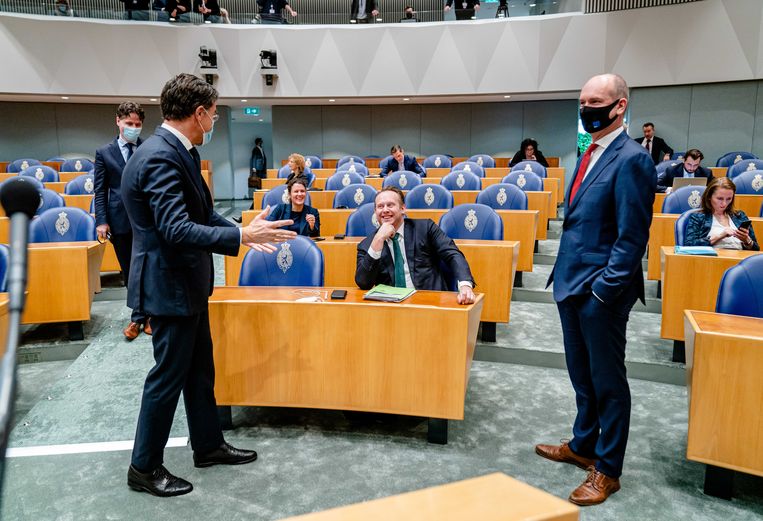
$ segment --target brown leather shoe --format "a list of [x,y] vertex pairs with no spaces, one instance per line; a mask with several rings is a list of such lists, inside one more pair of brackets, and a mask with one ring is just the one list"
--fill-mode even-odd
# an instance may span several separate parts
[[147,335],[151,336],[152,335],[152,331],[150,323],[150,319],[147,319],[145,323],[143,328],[143,332]]
[[590,467],[588,476],[584,482],[572,492],[569,497],[569,501],[580,506],[587,506],[599,504],[603,502],[612,494],[620,490],[620,484],[619,479],[610,477],[602,473],[594,467]]
[[138,337],[140,333],[140,325],[135,322],[130,322],[127,327],[123,330],[123,334],[128,341],[131,341]]
[[575,465],[585,470],[596,464],[596,460],[588,458],[575,454],[569,447],[568,442],[564,442],[560,445],[546,445],[540,444],[535,447],[536,454],[553,461],[568,463]]

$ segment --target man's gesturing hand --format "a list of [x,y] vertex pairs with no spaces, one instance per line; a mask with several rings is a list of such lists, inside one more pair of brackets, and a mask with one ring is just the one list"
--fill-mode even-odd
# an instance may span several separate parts
[[270,212],[270,206],[268,206],[259,214],[258,214],[248,226],[242,228],[242,243],[258,251],[269,253],[276,251],[276,247],[268,243],[280,243],[295,238],[297,234],[291,231],[280,228],[293,224],[292,220],[269,221],[266,219]]

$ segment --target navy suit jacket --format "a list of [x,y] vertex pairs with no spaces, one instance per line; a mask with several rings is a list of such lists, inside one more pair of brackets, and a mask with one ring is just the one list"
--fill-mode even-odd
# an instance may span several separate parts
[[[426,177],[426,173],[418,163],[415,157],[406,154],[404,157],[404,170],[410,171],[418,173],[422,177]],[[384,177],[390,173],[393,173],[399,170],[399,165],[398,161],[391,157],[380,173],[380,177]]]
[[240,230],[214,211],[210,193],[201,176],[200,168],[184,145],[169,131],[160,127],[135,152],[126,166],[122,176],[122,198],[133,228],[133,246],[127,306],[153,316],[189,316],[206,311],[214,280],[212,253],[237,255],[240,247]]
[[[304,204],[303,210],[302,219],[293,223],[299,228],[295,231],[300,235],[311,237],[316,237],[320,236],[320,217],[317,209]],[[272,221],[292,219],[291,212],[291,202],[280,204],[272,208],[267,220]],[[311,231],[309,225],[304,218],[305,212],[315,216],[315,227]],[[290,227],[289,229],[294,229]]]
[[[674,152],[672,148],[668,146],[666,142],[662,138],[655,136],[652,139],[652,151],[651,156],[653,161],[655,165],[663,161],[664,155],[667,154],[672,155]],[[635,141],[643,146],[643,142],[645,138],[643,136],[639,138],[636,138]]]
[[[449,287],[441,268],[441,263],[448,268],[455,279],[459,281],[468,281],[475,284],[466,259],[451,239],[430,219],[412,219],[404,218],[404,235],[406,259],[413,284],[416,289],[448,291]],[[360,289],[369,289],[377,284],[394,285],[394,267],[393,258],[389,246],[385,243],[381,256],[378,260],[371,257],[367,252],[375,235],[369,235],[358,245],[355,281]]]
[[[131,226],[121,198],[121,183],[123,170],[126,164],[118,143],[118,137],[111,142],[96,150],[94,168],[94,204],[96,225],[108,224],[112,234],[128,234],[131,230]],[[139,138],[137,143],[138,147],[144,142]]]
[[656,171],[653,162],[644,148],[622,132],[606,149],[583,181],[572,204],[569,204],[569,187],[565,201],[565,217],[557,260],[548,282],[554,282],[553,292],[555,301],[560,302],[569,296],[589,294],[592,290],[605,304],[613,304],[626,289],[635,289],[637,297],[644,301],[644,282],[641,262],[648,240],[656,183]]
[[[672,187],[675,178],[679,178],[684,176],[683,166],[682,162],[667,168],[664,173],[658,176],[657,191],[661,193],[664,193],[668,187]],[[699,166],[693,175],[697,178],[706,178],[706,184],[709,184],[713,178],[712,170]]]

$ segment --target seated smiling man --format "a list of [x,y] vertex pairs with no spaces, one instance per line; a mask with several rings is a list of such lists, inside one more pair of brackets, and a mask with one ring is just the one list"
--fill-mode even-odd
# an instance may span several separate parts
[[406,219],[403,193],[396,187],[382,188],[375,198],[375,215],[381,225],[375,234],[365,238],[358,246],[355,282],[362,289],[369,289],[377,284],[428,290],[448,291],[448,286],[440,268],[440,262],[444,263],[458,280],[459,293],[457,299],[460,304],[472,304],[475,299],[473,291],[474,281],[465,257],[450,238],[430,219]]

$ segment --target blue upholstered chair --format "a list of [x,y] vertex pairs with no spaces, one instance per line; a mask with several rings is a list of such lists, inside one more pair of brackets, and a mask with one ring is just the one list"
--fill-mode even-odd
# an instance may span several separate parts
[[543,191],[543,181],[541,177],[530,171],[520,170],[511,172],[501,180],[504,183],[515,185],[523,191]]
[[681,161],[670,159],[672,160],[668,160],[662,161],[655,166],[658,175],[663,173],[670,167],[680,163]]
[[29,166],[41,165],[41,162],[39,160],[30,158],[21,158],[13,161],[7,165],[6,172],[9,173],[18,173],[25,169],[31,167]]
[[684,186],[674,191],[667,195],[663,203],[662,209],[662,213],[677,214],[681,214],[689,210],[701,207],[701,199],[706,187],[702,186]]
[[49,158],[45,161],[50,162],[60,162],[62,163],[66,161],[66,158],[61,156],[55,156],[50,158]]
[[726,167],[728,168],[737,163],[744,160],[751,159],[758,159],[757,156],[749,152],[739,151],[734,152],[730,152],[723,155],[718,159],[716,163],[716,167]]
[[747,159],[739,162],[733,165],[728,168],[726,177],[733,180],[736,184],[736,177],[741,174],[748,171],[757,170],[763,170],[763,160],[757,159]]
[[763,170],[749,170],[751,171],[746,171],[736,176],[733,181],[736,186],[736,194],[757,195],[763,195]]
[[338,160],[337,164],[337,168],[345,163],[350,162],[359,163],[365,165],[365,160],[362,158],[358,156],[354,155],[345,155]]
[[336,173],[343,172],[347,172],[356,173],[365,177],[369,174],[367,166],[359,163],[352,163],[348,162],[336,168]]
[[322,168],[322,159],[317,156],[309,155],[304,156],[305,160],[305,165],[306,169],[310,169],[315,168],[319,169]]
[[[287,185],[280,185],[268,191],[264,196],[262,200],[262,209],[269,205],[273,207],[279,204],[287,203],[290,201],[287,188]],[[305,205],[311,206],[310,192],[306,194]]]
[[63,192],[68,195],[90,195],[94,193],[94,176],[91,174],[83,174],[73,179],[66,184]]
[[686,233],[690,219],[691,215],[699,211],[698,209],[691,209],[682,213],[676,221],[674,227],[674,241],[676,245],[681,246],[685,246]]
[[42,183],[53,182],[59,182],[59,175],[57,171],[50,167],[42,165],[33,165],[21,171],[19,174],[21,176],[34,178]]
[[394,157],[391,155],[389,155],[380,160],[379,164],[379,168],[383,169],[382,170],[382,171],[387,168],[387,166],[388,162]]
[[542,178],[547,178],[547,171],[545,167],[536,161],[528,160],[530,161],[522,161],[513,166],[511,169],[512,172],[517,171],[522,171],[533,172],[538,176]]
[[60,172],[80,172],[84,173],[94,169],[94,165],[92,161],[86,158],[79,158],[75,159],[71,159],[67,160],[62,164]]
[[449,190],[453,191],[470,190],[481,190],[481,178],[471,172],[459,170],[454,170],[449,174],[442,178],[440,184]]
[[372,202],[361,205],[353,212],[349,216],[347,221],[345,234],[349,237],[365,237],[369,235],[375,234],[380,225],[375,216],[375,206]]
[[405,199],[405,205],[407,209],[449,209],[453,207],[454,203],[454,198],[451,192],[445,187],[441,185],[429,184],[422,184],[415,187],[406,194]]
[[495,168],[495,161],[490,155],[484,154],[477,154],[470,157],[469,160],[470,162],[474,162],[483,168]]
[[352,184],[364,184],[365,180],[364,176],[358,173],[346,171],[339,171],[326,180],[325,190],[340,190],[343,188]]
[[[285,165],[279,169],[277,177],[283,179],[287,179],[291,172],[291,171],[288,165]],[[307,188],[311,188],[315,180],[315,176],[310,169],[306,168],[302,173],[307,177],[309,185]]]
[[463,161],[451,167],[451,172],[460,171],[464,171],[472,173],[480,177],[485,177],[485,175],[483,167],[474,162],[470,161]]
[[453,239],[503,240],[503,224],[499,215],[491,208],[483,204],[461,204],[446,212],[440,219],[439,226],[447,236]]
[[421,178],[417,173],[403,170],[404,171],[398,171],[390,174],[385,177],[383,183],[383,187],[395,186],[403,190],[409,190],[423,183],[422,182]]
[[477,195],[476,203],[487,205],[496,210],[528,210],[528,199],[524,191],[513,184],[504,183],[488,186]]
[[58,193],[52,190],[44,188],[40,190],[40,198],[41,196],[40,205],[34,215],[39,215],[51,208],[63,207],[66,205],[63,197]]
[[452,166],[452,162],[450,157],[446,155],[440,154],[434,154],[436,155],[431,155],[426,158],[423,163],[423,168],[446,168],[450,169]]
[[96,229],[94,217],[80,208],[72,207],[54,207],[44,211],[37,217],[31,221],[29,241],[33,243],[52,242],[96,241]]
[[727,270],[724,274],[720,283],[716,304],[716,312],[721,313],[763,318],[763,255],[756,255],[747,258]]
[[338,191],[334,198],[333,205],[334,208],[356,208],[368,203],[373,203],[377,192],[372,186],[361,183],[356,183],[347,186]]
[[302,286],[319,287],[324,285],[324,258],[322,252],[311,239],[303,236],[297,236],[296,238],[277,245],[278,251],[270,254],[252,250],[248,251],[243,260],[240,272],[239,286]]
[[671,155],[670,160],[673,161],[684,161],[685,157],[685,152],[675,152]]
[[8,269],[9,263],[9,246],[0,243],[0,292],[6,292],[7,290]]

